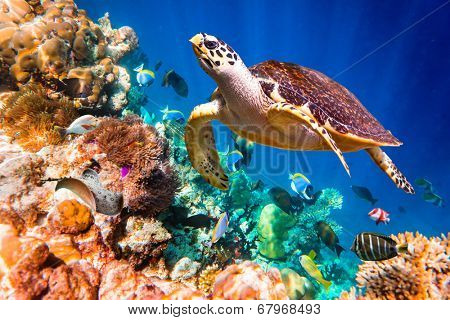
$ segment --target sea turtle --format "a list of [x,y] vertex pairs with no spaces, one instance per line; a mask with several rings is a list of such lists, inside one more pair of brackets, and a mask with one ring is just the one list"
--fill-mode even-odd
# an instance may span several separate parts
[[218,87],[212,94],[210,102],[198,105],[192,111],[185,130],[185,140],[189,157],[193,166],[212,186],[225,190],[229,187],[228,178],[221,166],[216,148],[211,124],[211,120],[219,120],[237,134],[249,140],[262,144],[289,150],[333,150],[349,174],[349,170],[342,153],[365,149],[372,159],[390,178],[396,185],[407,193],[414,194],[414,189],[388,156],[381,150],[380,146],[398,146],[402,144],[390,131],[386,130],[349,90],[320,72],[294,64],[271,60],[263,62],[248,68],[234,50],[221,39],[201,32],[190,39],[195,53],[203,70],[216,81]]

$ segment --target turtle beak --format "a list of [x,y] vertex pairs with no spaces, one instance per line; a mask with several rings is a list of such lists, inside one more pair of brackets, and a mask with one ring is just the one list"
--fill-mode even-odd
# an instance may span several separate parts
[[204,36],[200,33],[192,37],[192,38],[188,41],[192,43],[193,50],[197,57],[202,58],[200,57],[205,57],[207,54],[206,49],[203,45]]

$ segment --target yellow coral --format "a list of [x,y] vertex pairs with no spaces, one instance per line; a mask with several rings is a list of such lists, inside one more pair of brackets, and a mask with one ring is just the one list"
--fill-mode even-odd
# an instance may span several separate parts
[[198,289],[202,291],[205,295],[208,295],[212,293],[214,283],[216,279],[216,277],[221,271],[218,267],[217,263],[212,265],[208,266],[200,273],[200,274],[197,280],[198,282],[198,286],[197,284]]
[[[449,242],[449,234],[446,236],[428,238],[418,233],[415,234],[407,232],[390,236],[398,243],[407,243],[414,248],[409,254],[401,254],[393,259],[377,262],[365,262],[360,266],[356,278],[359,287],[365,288],[366,295],[358,298],[371,299],[409,299],[413,300],[424,299],[450,299],[450,282],[449,273],[450,269],[449,260],[450,249]],[[355,291],[349,293],[345,293],[340,297],[349,298],[355,295]]]

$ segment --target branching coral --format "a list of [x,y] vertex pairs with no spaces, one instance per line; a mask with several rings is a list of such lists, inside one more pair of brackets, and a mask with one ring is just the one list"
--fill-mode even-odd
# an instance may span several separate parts
[[358,286],[365,289],[365,295],[361,296],[357,296],[355,290],[343,293],[340,297],[346,299],[352,298],[373,299],[409,299],[413,300],[430,299],[450,299],[450,262],[449,258],[450,252],[449,234],[446,236],[428,238],[418,233],[415,234],[408,232],[390,236],[398,243],[407,243],[413,248],[409,254],[401,254],[393,259],[377,262],[365,262],[360,266],[356,278]]
[[154,128],[144,125],[138,116],[127,116],[123,121],[110,118],[102,121],[97,129],[85,135],[85,142],[94,141],[109,160],[120,168],[129,168],[130,172],[123,180],[123,192],[125,203],[131,210],[153,215],[167,209],[171,203],[177,186],[176,180],[168,160],[168,148],[164,141],[159,136]]
[[201,272],[197,280],[197,285],[198,289],[202,291],[205,295],[209,295],[212,293],[213,287],[214,284],[217,276],[221,271],[218,267],[217,263],[212,265],[208,266],[203,270]]
[[12,138],[26,150],[35,152],[48,145],[55,145],[61,143],[63,139],[60,133],[54,126],[66,127],[76,118],[77,114],[72,103],[68,99],[52,100],[48,99],[44,89],[38,85],[27,85],[21,87],[19,91],[11,93],[4,102],[4,106],[0,111],[0,116],[1,126],[7,136]]

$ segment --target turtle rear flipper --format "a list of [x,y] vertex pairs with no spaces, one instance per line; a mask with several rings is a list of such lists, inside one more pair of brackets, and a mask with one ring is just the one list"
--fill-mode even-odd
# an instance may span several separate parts
[[219,102],[216,100],[208,103],[199,105],[193,109],[185,130],[185,140],[186,146],[190,160],[193,166],[202,176],[208,183],[220,189],[224,190],[228,189],[228,178],[220,164],[219,156],[216,147],[211,121],[217,118],[218,106]]
[[406,178],[395,165],[388,155],[384,152],[378,147],[374,147],[372,148],[366,149],[373,161],[379,166],[381,170],[385,172],[396,185],[399,188],[403,189],[406,193],[411,194],[415,193],[414,189],[410,183],[408,182]]

